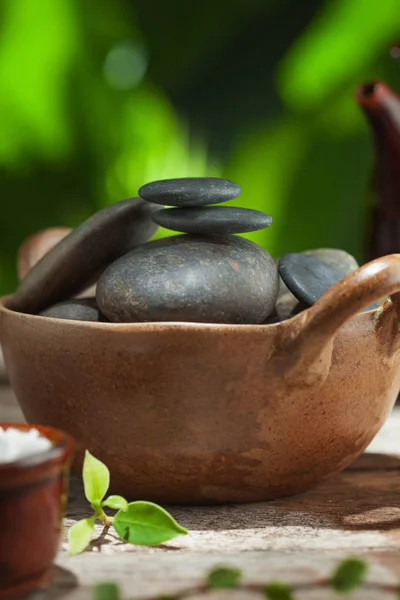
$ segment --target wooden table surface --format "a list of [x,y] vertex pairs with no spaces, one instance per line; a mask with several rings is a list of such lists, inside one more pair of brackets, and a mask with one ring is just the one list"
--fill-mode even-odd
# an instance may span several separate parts
[[[199,583],[209,569],[219,565],[237,566],[244,571],[246,579],[255,583],[275,579],[291,582],[307,582],[328,575],[339,559],[350,555],[363,557],[370,562],[370,577],[372,581],[394,583],[400,577],[400,408],[396,408],[365,454],[345,471],[307,494],[275,502],[217,507],[173,508],[171,512],[181,524],[190,530],[190,535],[172,541],[158,548],[145,548],[125,545],[109,532],[100,544],[96,539],[90,549],[81,555],[69,558],[66,552],[66,532],[69,526],[78,519],[89,516],[87,504],[83,497],[79,481],[73,479],[63,539],[54,570],[54,582],[49,590],[34,595],[34,600],[88,600],[92,597],[91,586],[99,581],[113,581],[119,583],[124,598],[133,600],[163,594],[170,594]],[[19,421],[23,419],[11,390],[4,385],[0,390],[0,421]],[[257,597],[252,593],[222,591],[206,598],[250,600]],[[299,594],[295,598],[324,600],[335,597],[327,589]],[[381,591],[359,591],[351,598],[370,600],[391,597]],[[101,535],[102,528],[99,524],[96,534]]]

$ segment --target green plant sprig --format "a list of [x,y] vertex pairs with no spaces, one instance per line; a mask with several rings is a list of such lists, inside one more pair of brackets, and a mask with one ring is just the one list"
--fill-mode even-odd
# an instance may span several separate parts
[[[126,499],[118,495],[111,495],[105,498],[110,484],[110,475],[108,467],[86,450],[83,466],[83,479],[85,495],[93,510],[93,515],[77,522],[68,531],[69,554],[73,555],[83,552],[88,546],[93,537],[96,520],[101,521],[106,528],[113,526],[118,535],[127,543],[149,546],[156,546],[172,539],[179,535],[185,535],[189,532],[179,525],[168,512],[159,506],[151,502],[139,501],[128,503]],[[118,511],[114,517],[110,517],[103,511],[107,508]]]
[[[342,561],[335,569],[331,577],[310,582],[304,582],[296,584],[286,584],[279,581],[273,581],[262,584],[246,583],[242,581],[243,575],[240,569],[225,567],[220,567],[213,570],[208,574],[204,582],[175,594],[146,597],[142,600],[186,600],[194,596],[205,595],[215,590],[232,589],[248,592],[257,593],[266,600],[294,600],[298,592],[314,591],[322,588],[329,589],[339,595],[350,595],[359,589],[383,592],[390,594],[400,600],[400,585],[371,583],[365,581],[368,567],[365,561],[351,557]],[[102,583],[95,586],[93,592],[93,600],[122,600],[118,586],[111,583]]]

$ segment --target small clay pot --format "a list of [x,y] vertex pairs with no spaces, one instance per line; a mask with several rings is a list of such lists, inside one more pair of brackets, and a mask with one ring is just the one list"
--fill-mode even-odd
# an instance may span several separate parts
[[[2,523],[0,533],[0,600],[23,597],[49,581],[51,568],[58,549],[61,525],[67,497],[67,480],[73,445],[72,437],[60,431],[49,427],[35,426],[41,434],[51,440],[53,445],[49,450],[9,464],[0,464],[0,513]],[[4,428],[12,427],[22,430],[29,430],[33,425],[13,424],[0,424]]]
[[[40,422],[61,427],[77,440],[78,450],[75,468],[80,470],[85,447],[110,467],[112,490],[129,498],[179,504],[204,504],[266,500],[301,492],[345,468],[363,452],[385,421],[394,404],[400,385],[400,255],[390,255],[358,268],[331,289],[310,308],[282,322],[259,325],[235,325],[196,323],[94,323],[62,320],[19,313],[6,308],[11,299],[4,299],[0,311],[0,335],[11,384],[28,422]],[[392,294],[377,310],[359,312],[377,300]]]

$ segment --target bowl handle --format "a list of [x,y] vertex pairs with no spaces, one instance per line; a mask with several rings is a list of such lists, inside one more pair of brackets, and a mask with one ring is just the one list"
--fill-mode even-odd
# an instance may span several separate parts
[[[379,317],[390,310],[400,322],[400,254],[392,254],[377,259],[352,272],[323,295],[316,304],[293,319],[292,330],[289,329],[282,355],[282,368],[282,376],[299,384],[309,385],[324,381],[329,373],[334,338],[337,331],[347,320],[367,306],[389,295],[391,300],[373,313],[378,325],[380,321]],[[398,331],[397,325],[393,334],[397,337]]]

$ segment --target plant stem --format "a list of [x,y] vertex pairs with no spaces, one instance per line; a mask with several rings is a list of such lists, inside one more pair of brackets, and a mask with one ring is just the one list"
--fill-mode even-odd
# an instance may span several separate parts
[[113,521],[113,517],[111,517],[107,516],[103,510],[101,508],[101,512],[98,517],[106,527],[110,527],[111,526]]
[[107,516],[102,507],[97,505],[92,505],[92,507],[95,513],[95,517],[101,521],[104,525],[104,526],[109,527],[111,526],[113,521],[113,517],[111,517]]

